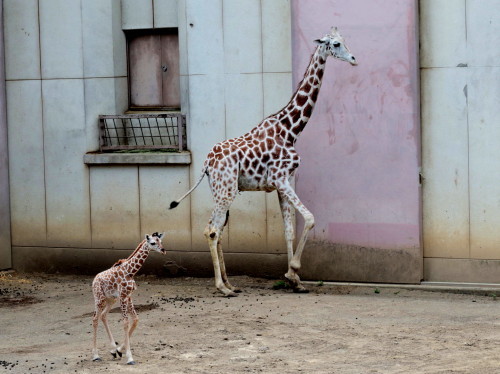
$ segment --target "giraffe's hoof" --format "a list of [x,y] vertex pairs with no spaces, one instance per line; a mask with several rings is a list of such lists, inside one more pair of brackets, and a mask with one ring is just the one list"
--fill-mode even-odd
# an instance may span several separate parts
[[217,287],[218,291],[222,293],[225,297],[236,297],[237,295],[237,293],[231,289],[227,288],[224,284],[224,286]]
[[291,287],[295,288],[300,286],[300,279],[297,274],[289,272],[287,272],[284,276]]
[[293,290],[294,293],[301,293],[306,294],[304,293],[309,293],[309,290],[304,287],[305,286],[300,285],[293,288]]
[[111,355],[115,358],[117,358],[117,353],[115,352],[111,352]]
[[99,362],[103,360],[99,357],[96,357],[91,361],[95,362]]
[[238,287],[234,287],[233,285],[232,290],[234,293],[241,293],[242,291],[242,289]]
[[126,365],[135,365],[136,364],[135,361],[131,361],[126,363],[128,364]]
[[237,297],[238,295],[237,293],[228,289],[221,289],[220,292],[222,292],[225,297]]
[[120,352],[117,348],[117,353],[121,359],[122,356],[122,352]]

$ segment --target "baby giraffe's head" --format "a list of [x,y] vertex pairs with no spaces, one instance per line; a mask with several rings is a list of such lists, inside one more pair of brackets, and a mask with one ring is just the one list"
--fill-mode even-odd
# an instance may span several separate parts
[[164,233],[158,234],[160,233],[156,232],[151,235],[146,235],[145,239],[148,246],[150,250],[152,250],[156,251],[165,255],[166,254],[166,250],[164,248],[162,244],[162,238],[164,237]]

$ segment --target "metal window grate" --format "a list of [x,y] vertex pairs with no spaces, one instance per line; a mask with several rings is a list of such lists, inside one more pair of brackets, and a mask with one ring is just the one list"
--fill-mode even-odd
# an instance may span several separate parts
[[186,149],[186,123],[185,116],[179,113],[163,114],[140,114],[118,115],[99,115],[100,145],[100,151],[144,149],[176,149],[180,151]]

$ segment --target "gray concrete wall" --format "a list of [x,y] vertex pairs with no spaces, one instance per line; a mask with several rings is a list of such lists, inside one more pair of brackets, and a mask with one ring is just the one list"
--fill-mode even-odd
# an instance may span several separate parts
[[[205,1],[193,0],[41,0],[5,1],[6,62],[12,211],[11,215],[14,267],[23,270],[70,271],[105,266],[136,246],[146,232],[166,231],[170,259],[199,272],[211,265],[203,232],[212,208],[212,198],[206,181],[173,212],[167,209],[171,201],[183,194],[198,177],[204,157],[215,142],[244,133],[260,122],[264,116],[278,110],[288,102],[291,92],[290,4],[288,0]],[[85,152],[98,150],[97,115],[102,114],[121,114],[127,110],[126,30],[155,28],[160,27],[179,27],[182,111],[187,115],[189,148],[192,162],[187,165],[148,165],[140,164],[88,165],[84,163]],[[261,269],[286,269],[281,216],[276,196],[263,193],[250,193],[239,196],[233,207],[224,245],[231,258],[241,258],[243,263],[228,272],[246,269],[251,272],[257,261],[266,263]]]
[[[198,178],[204,160],[209,150],[216,142],[244,134],[259,123],[265,116],[277,111],[287,103],[292,92],[290,3],[286,0],[243,1],[225,0],[208,1],[179,1],[179,32],[180,44],[188,47],[181,51],[181,91],[183,95],[183,108],[187,108],[188,120],[188,142],[193,153],[189,179],[193,183]],[[259,192],[244,192],[238,196],[231,208],[231,216],[222,247],[231,252],[285,253],[281,215],[276,194],[267,194]],[[212,198],[207,184],[203,183],[183,205],[191,204],[192,248],[198,250],[206,247],[206,241],[202,233],[212,209]]]
[[495,0],[465,0],[449,1],[421,0],[421,61],[423,192],[423,221],[425,272],[425,280],[438,281],[500,282],[500,184],[500,104],[500,3]]
[[121,8],[119,0],[101,1],[43,1],[4,2],[8,123],[11,184],[11,206],[12,240],[14,246],[79,247],[91,247],[92,239],[91,230],[90,171],[82,162],[84,153],[98,148],[97,116],[102,113],[120,113],[126,106],[126,56],[125,39],[120,24],[112,20],[120,17]]
[[0,0],[0,270],[10,268],[12,264],[11,255],[10,220],[10,206],[9,183],[8,158],[7,127],[6,100],[4,50],[3,15],[3,0]]

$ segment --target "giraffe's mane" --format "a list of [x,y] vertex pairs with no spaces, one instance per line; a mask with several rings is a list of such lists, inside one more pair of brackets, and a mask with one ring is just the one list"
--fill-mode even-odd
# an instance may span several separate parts
[[121,259],[114,263],[113,267],[119,266],[130,259],[132,257],[133,257],[142,246],[145,243],[146,239],[144,239],[137,247],[129,257],[125,259]]
[[314,50],[310,57],[309,64],[308,62],[308,67],[304,73],[303,77],[299,83],[298,84],[296,89],[291,97],[289,101],[285,106],[275,113],[271,115],[269,115],[263,122],[262,120],[261,125],[266,119],[277,116],[280,113],[286,108],[287,108],[292,101],[299,90],[304,80],[308,74],[309,70],[309,66],[310,66],[317,51],[320,47],[321,46],[317,46]]

